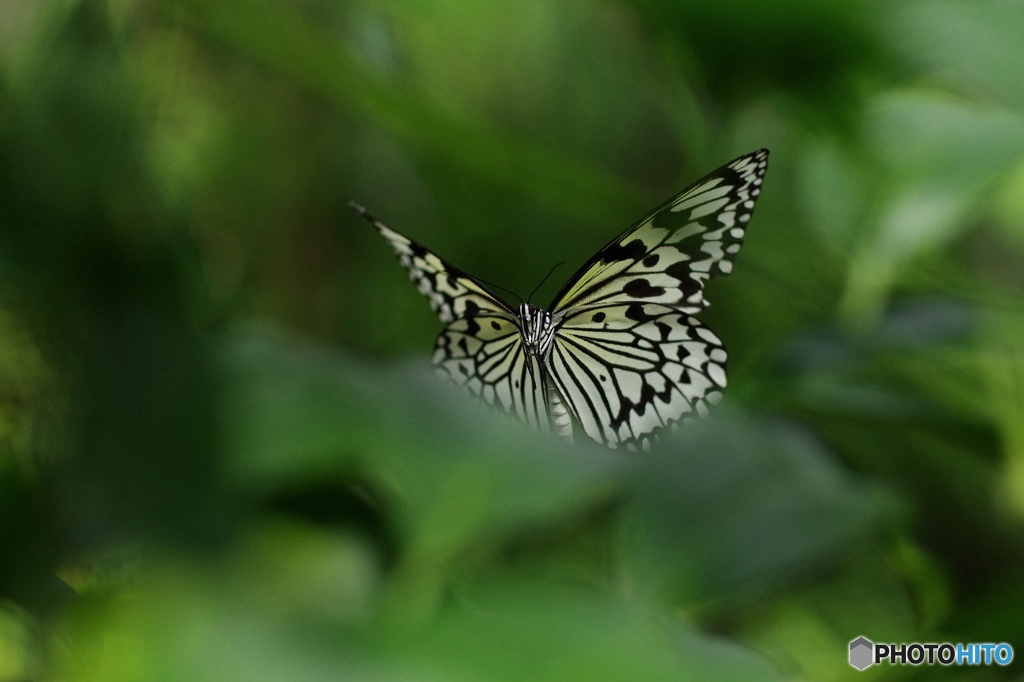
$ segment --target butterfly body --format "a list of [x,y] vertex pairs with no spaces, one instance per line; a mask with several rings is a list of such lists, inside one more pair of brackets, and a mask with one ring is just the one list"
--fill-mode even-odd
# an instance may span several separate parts
[[520,306],[518,315],[521,322],[521,332],[522,340],[528,352],[540,359],[545,358],[550,349],[554,336],[555,329],[551,313],[529,303],[524,303]]
[[720,340],[696,316],[707,307],[702,288],[710,276],[729,273],[749,222],[767,164],[767,150],[759,150],[728,163],[678,194],[602,248],[567,281],[546,310],[527,302],[514,309],[479,281],[369,215],[361,206],[349,204],[379,229],[445,326],[437,340],[432,360],[441,375],[490,403],[541,429],[572,437],[575,423],[592,440],[614,447],[648,447],[660,429],[695,416],[705,416],[710,406],[720,401],[726,384],[726,352]]

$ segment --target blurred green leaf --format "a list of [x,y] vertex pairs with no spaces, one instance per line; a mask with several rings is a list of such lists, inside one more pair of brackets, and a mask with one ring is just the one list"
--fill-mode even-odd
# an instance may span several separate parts
[[[230,470],[246,485],[279,485],[283,481],[358,471],[387,488],[403,507],[399,518],[406,542],[405,570],[409,588],[430,603],[437,588],[435,571],[444,571],[449,562],[471,543],[564,516],[607,493],[619,462],[608,453],[591,446],[575,450],[532,432],[465,399],[417,368],[399,367],[389,371],[368,367],[353,358],[255,334],[239,334],[226,345],[227,383],[224,406],[227,427],[225,443]],[[402,600],[418,598],[403,592]]]
[[710,680],[748,679],[779,680],[766,660],[725,641],[702,635],[610,598],[563,587],[525,584],[483,585],[463,595],[464,605],[450,605],[429,628],[415,632],[356,635],[325,620],[275,620],[260,599],[244,600],[245,593],[216,591],[165,579],[162,585],[152,585],[138,601],[122,603],[110,611],[105,629],[111,642],[118,642],[117,656],[95,645],[88,646],[84,662],[69,669],[71,679],[181,679],[213,680],[242,675],[251,680],[281,679],[299,670],[306,680],[349,678],[390,680],[427,677],[431,679],[558,680],[579,676],[597,680],[673,680],[693,677]]
[[549,148],[459,118],[452,113],[439,110],[414,84],[389,85],[370,74],[331,36],[281,4],[262,0],[182,0],[169,4],[176,16],[183,12],[201,30],[225,42],[337,104],[353,107],[387,127],[396,136],[469,172],[482,175],[546,201],[565,212],[585,219],[600,220],[606,211],[627,208],[622,190],[628,184],[609,172],[571,159]]
[[969,212],[978,210],[996,180],[1002,178],[1024,154],[1024,117],[1003,109],[955,102],[943,96],[902,93],[880,99],[867,120],[869,142],[885,171],[876,178],[869,203],[870,213],[859,216],[872,231],[864,235],[851,261],[844,313],[851,319],[877,317],[893,285],[912,260],[933,251],[970,228]]
[[482,585],[470,594],[459,594],[466,606],[446,610],[426,636],[408,641],[410,663],[417,662],[416,668],[440,675],[449,670],[464,678],[560,680],[577,677],[595,680],[620,680],[625,678],[651,680],[705,679],[710,680],[749,679],[779,679],[769,664],[758,656],[726,642],[698,634],[679,624],[667,624],[664,620],[628,604],[580,590],[538,585]]
[[881,31],[889,37],[893,49],[924,72],[926,76],[965,96],[1005,104],[1021,110],[1024,105],[1024,56],[1015,47],[1016,36],[1024,25],[1024,11],[1019,4],[987,0],[967,4],[944,0],[917,0],[890,5],[884,11],[885,21],[880,24]]
[[630,557],[640,592],[668,593],[688,603],[703,607],[739,595],[757,594],[803,578],[809,565],[821,570],[863,543],[896,508],[884,494],[848,477],[811,435],[792,425],[753,422],[724,414],[704,427],[688,428],[650,461],[636,466],[631,510],[621,531],[625,555]]

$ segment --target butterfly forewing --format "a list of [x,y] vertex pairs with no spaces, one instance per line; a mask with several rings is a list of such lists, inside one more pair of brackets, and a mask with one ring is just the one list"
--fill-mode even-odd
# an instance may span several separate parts
[[373,223],[383,237],[388,241],[419,291],[427,297],[434,311],[442,321],[447,322],[480,314],[493,314],[515,322],[516,316],[507,305],[472,277],[423,246],[399,233],[366,213],[359,205],[352,206]]
[[551,307],[552,311],[630,300],[666,304],[697,313],[706,306],[702,292],[705,280],[711,275],[728,273],[742,242],[767,165],[768,150],[760,150],[739,158],[715,171],[672,198],[603,248],[576,273],[555,297]]

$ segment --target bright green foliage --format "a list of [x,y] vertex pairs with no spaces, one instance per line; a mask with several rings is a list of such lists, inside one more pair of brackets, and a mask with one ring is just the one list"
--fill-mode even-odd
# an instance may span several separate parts
[[[838,3],[813,0],[499,2],[259,0],[58,0],[0,5],[0,679],[113,680],[592,680],[948,678],[1002,679],[1010,669],[875,668],[861,674],[846,664],[847,642],[861,634],[877,641],[1009,641],[1024,657],[1024,200],[1024,10],[999,0]],[[773,163],[732,276],[710,283],[708,321],[730,349],[730,391],[714,416],[644,455],[545,439],[451,391],[425,367],[439,324],[377,235],[345,207],[351,199],[468,271],[525,295],[559,259],[572,270],[653,205],[737,154],[767,146]],[[562,277],[554,277],[534,298],[546,302]]]

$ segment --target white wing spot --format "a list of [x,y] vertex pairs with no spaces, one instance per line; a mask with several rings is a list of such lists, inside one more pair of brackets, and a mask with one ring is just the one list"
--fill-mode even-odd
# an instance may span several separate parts
[[691,213],[691,218],[695,219],[715,213],[727,205],[728,200],[724,198],[718,200],[706,203],[693,209]]
[[705,327],[701,326],[696,328],[697,335],[703,339],[717,346],[720,344],[720,341],[715,334]]

